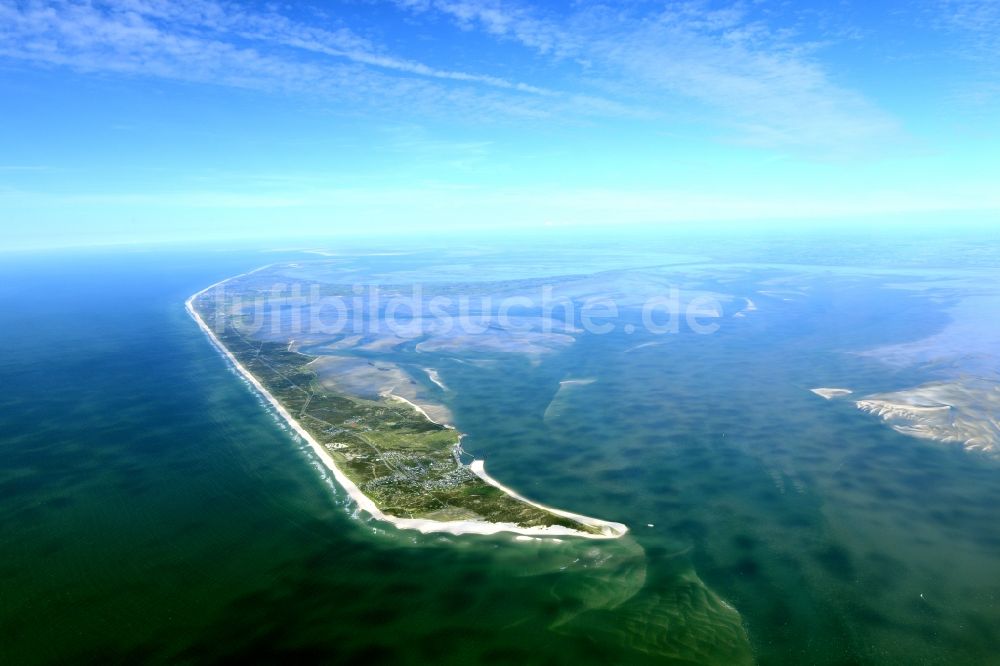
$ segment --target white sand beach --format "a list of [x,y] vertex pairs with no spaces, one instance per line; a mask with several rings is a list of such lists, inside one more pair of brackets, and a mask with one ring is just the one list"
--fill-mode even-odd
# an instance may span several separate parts
[[593,383],[597,380],[594,378],[579,378],[575,379],[570,379],[562,380],[559,382],[561,386],[577,386],[588,385]]
[[[376,519],[387,522],[401,529],[410,529],[425,533],[476,534],[489,535],[507,532],[523,535],[547,537],[560,536],[571,536],[598,539],[619,538],[627,532],[627,527],[621,524],[554,509],[533,503],[495,481],[485,473],[483,460],[474,460],[470,469],[482,479],[518,500],[560,516],[570,518],[601,530],[600,534],[589,533],[562,526],[524,527],[511,523],[497,523],[475,520],[440,521],[414,518],[401,518],[386,514],[340,470],[331,456],[237,359],[219,340],[194,307],[194,300],[204,293],[236,278],[228,278],[212,285],[191,296],[185,303],[186,309],[215,347],[277,412],[286,423],[306,442],[317,457],[331,472],[338,483],[356,503],[359,508]],[[426,417],[426,413],[420,408],[404,398],[393,396],[411,406]]]

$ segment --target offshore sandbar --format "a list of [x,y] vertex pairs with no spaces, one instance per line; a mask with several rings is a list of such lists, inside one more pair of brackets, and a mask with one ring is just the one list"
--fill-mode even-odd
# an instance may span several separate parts
[[871,395],[857,401],[856,406],[861,410],[877,417],[898,432],[915,437],[962,445],[964,449],[993,453],[1000,452],[1000,384],[982,379],[963,378],[955,381],[935,382],[900,391]]
[[839,388],[824,388],[816,388],[810,389],[811,392],[827,400],[830,400],[838,397],[842,397],[853,393],[853,391],[849,389]]

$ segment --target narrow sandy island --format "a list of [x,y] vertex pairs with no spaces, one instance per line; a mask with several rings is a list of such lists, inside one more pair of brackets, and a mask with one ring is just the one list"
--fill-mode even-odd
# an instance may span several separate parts
[[[624,535],[628,530],[624,524],[606,521],[554,508],[534,502],[524,497],[487,474],[482,460],[476,459],[469,466],[476,475],[491,485],[501,490],[516,499],[535,507],[563,517],[572,519],[600,530],[604,536],[613,538]],[[587,536],[595,536],[588,533]]]
[[631,353],[642,349],[666,344],[666,341],[650,341],[652,342],[647,342],[636,345],[625,350],[624,353]]
[[828,400],[852,394],[852,390],[841,388],[814,388],[809,390],[813,393]]
[[593,378],[580,378],[576,379],[568,379],[562,380],[558,383],[562,386],[579,386],[588,385],[593,383],[597,380]]
[[449,389],[442,380],[438,371],[432,368],[424,368],[424,370],[431,382],[432,382],[444,391],[448,391]]
[[[219,339],[202,318],[194,304],[201,295],[235,278],[231,278],[212,285],[190,297],[186,302],[186,309],[219,352],[223,354],[236,369],[310,447],[323,464],[330,470],[334,477],[361,509],[376,519],[390,523],[401,529],[412,529],[424,533],[476,534],[485,535],[505,533],[542,537],[579,537],[597,539],[611,539],[623,536],[629,530],[625,525],[551,508],[530,501],[488,476],[482,460],[475,460],[469,467],[472,473],[517,501],[566,519],[570,519],[593,530],[587,531],[557,524],[549,525],[525,526],[510,522],[493,522],[475,519],[455,520],[437,520],[422,518],[402,518],[385,513],[340,469],[328,450],[317,441],[237,358]],[[404,402],[429,421],[431,420],[424,410],[410,401],[397,395],[390,395],[388,399]]]
[[744,308],[738,312],[733,315],[734,318],[745,318],[748,313],[756,311],[757,307],[755,303],[748,297],[744,297],[746,304]]

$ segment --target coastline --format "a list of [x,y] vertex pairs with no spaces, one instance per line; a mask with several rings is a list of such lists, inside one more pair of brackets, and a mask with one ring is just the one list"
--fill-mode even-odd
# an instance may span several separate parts
[[419,413],[430,422],[448,429],[454,430],[455,429],[453,425],[446,423],[437,421],[428,415],[424,408],[406,398],[390,392],[381,393],[382,397],[404,403],[406,404]]
[[605,533],[606,529],[606,536],[602,537],[590,534],[584,535],[595,538],[616,538],[624,535],[629,530],[624,524],[607,521],[558,509],[535,502],[526,498],[489,475],[485,470],[485,461],[476,458],[470,464],[471,471],[484,481],[506,493],[510,496],[534,507],[600,529]]
[[[390,523],[400,529],[413,529],[425,534],[439,532],[454,534],[472,534],[489,535],[505,532],[528,536],[555,537],[569,536],[596,539],[619,538],[629,531],[625,525],[550,508],[530,501],[488,476],[485,472],[483,460],[474,460],[469,467],[477,476],[514,498],[535,507],[601,530],[600,534],[589,533],[562,526],[524,527],[511,523],[497,523],[474,520],[442,521],[414,518],[401,518],[384,513],[359,487],[338,468],[334,459],[266,389],[236,358],[219,340],[194,307],[194,300],[206,292],[232,280],[266,268],[265,266],[243,274],[219,281],[195,293],[185,301],[185,308],[214,346],[236,369],[275,409],[278,413],[310,447],[324,465],[331,471],[338,483],[351,497],[361,509],[376,519]],[[423,410],[404,398],[393,395],[391,397],[405,402],[429,419]]]

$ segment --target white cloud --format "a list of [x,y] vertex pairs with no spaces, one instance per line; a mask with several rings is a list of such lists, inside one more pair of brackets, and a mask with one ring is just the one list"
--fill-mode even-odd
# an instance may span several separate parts
[[949,49],[970,64],[975,71],[970,80],[965,79],[954,82],[957,89],[956,97],[959,101],[968,102],[989,109],[991,104],[1000,98],[1000,3],[996,0],[933,0],[932,8],[935,26],[953,39]]
[[994,70],[999,69],[998,56],[1000,52],[1000,3],[995,0],[937,0],[937,10],[938,22],[942,27],[961,33],[963,38],[961,50],[965,56],[978,60],[987,60]]
[[771,29],[738,4],[714,8],[703,2],[676,3],[652,12],[638,13],[631,4],[612,9],[602,5],[584,5],[573,14],[556,16],[503,0],[398,0],[399,4],[419,13],[435,11],[450,17],[463,29],[478,29],[500,39],[512,40],[557,60],[573,60],[583,64],[585,73],[634,104],[652,107],[695,101],[714,114],[719,126],[729,128],[735,140],[749,144],[834,155],[857,152],[899,136],[897,122],[858,93],[835,83],[825,68],[811,55],[818,45],[805,40],[796,41],[787,29]]
[[329,19],[295,20],[275,9],[262,9],[220,0],[121,0],[117,3],[0,1],[0,57],[92,71],[148,76],[277,92],[293,92],[353,103],[353,109],[380,108],[439,116],[522,119],[609,117],[660,120],[680,114],[712,129],[725,140],[821,156],[856,153],[881,144],[899,133],[894,120],[858,93],[834,82],[827,70],[811,54],[815,46],[754,18],[738,4],[715,9],[697,1],[651,10],[646,3],[627,4],[618,9],[583,4],[567,15],[499,0],[397,0],[397,5],[421,18],[444,15],[459,28],[526,47],[541,63],[547,86],[482,72],[483,65],[442,67],[394,55],[349,27]]
[[31,2],[24,4],[0,3],[0,56],[96,71],[110,71],[268,90],[296,90],[358,98],[396,95],[432,97],[439,92],[431,85],[436,79],[538,96],[556,94],[543,88],[490,75],[435,68],[384,53],[345,27],[328,29],[296,22],[274,12],[256,13],[239,5],[203,0],[168,2],[157,0],[126,0],[117,3]]

